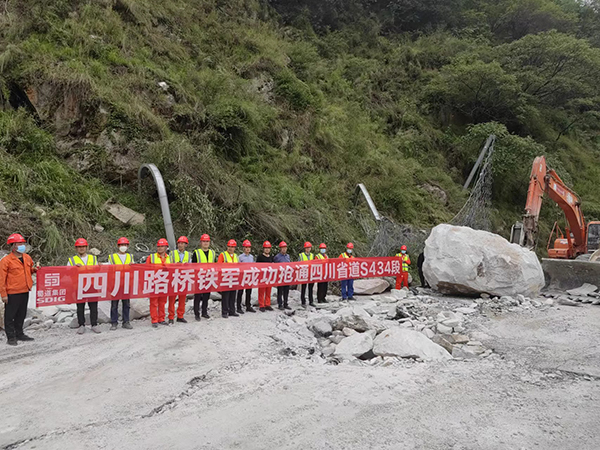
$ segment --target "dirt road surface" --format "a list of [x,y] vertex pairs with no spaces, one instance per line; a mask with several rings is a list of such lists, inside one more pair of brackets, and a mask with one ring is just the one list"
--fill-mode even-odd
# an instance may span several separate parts
[[283,332],[277,327],[276,312],[251,314],[226,320],[220,318],[153,329],[148,320],[134,322],[135,330],[108,331],[108,325],[102,325],[103,334],[78,336],[69,328],[31,331],[36,341],[13,348],[0,344],[0,449],[368,449],[600,449],[600,307],[589,305],[505,313],[473,321],[486,347],[495,349],[493,356],[474,360],[431,363],[408,361],[400,366],[370,367],[352,364],[331,365],[318,356],[296,356],[276,337]]

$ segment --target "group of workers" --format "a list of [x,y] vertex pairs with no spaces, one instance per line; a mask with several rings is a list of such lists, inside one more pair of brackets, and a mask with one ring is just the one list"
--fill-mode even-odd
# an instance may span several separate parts
[[[32,259],[26,252],[26,240],[21,234],[13,234],[6,240],[12,252],[0,261],[0,296],[6,305],[5,316],[5,331],[9,345],[17,345],[18,341],[34,340],[23,333],[23,325],[27,310],[29,293],[33,285],[32,276],[40,267],[39,263],[34,264]],[[268,240],[263,243],[261,252],[256,258],[251,254],[252,246],[248,239],[242,242],[243,251],[239,256],[236,252],[237,243],[233,238],[227,242],[226,250],[217,257],[215,251],[210,248],[211,240],[209,234],[203,234],[200,239],[200,247],[192,252],[188,251],[189,239],[185,236],[178,237],[176,250],[169,252],[169,242],[163,238],[158,240],[155,252],[147,257],[146,264],[224,263],[228,264],[249,263],[291,263],[286,242],[282,241],[278,244],[279,252],[275,255],[271,255],[272,245]],[[150,298],[150,312],[152,327],[174,324],[175,320],[182,323],[188,323],[185,318],[186,294]],[[256,312],[251,303],[251,289],[221,292],[221,314],[223,318],[238,317],[242,314]],[[68,260],[67,266],[98,266],[98,258],[88,252],[89,247],[86,239],[80,238],[75,241],[76,254]],[[118,329],[119,311],[119,301],[122,306],[122,328],[133,329],[130,320],[130,299],[111,300],[111,330]],[[117,252],[108,256],[108,264],[133,264],[133,255],[128,252],[130,243],[125,236],[117,240]],[[209,293],[194,294],[194,313],[196,321],[210,318],[208,311]],[[309,261],[328,258],[326,243],[320,243],[317,255],[312,253],[312,243],[304,242],[304,252],[299,254],[298,261]],[[397,278],[396,288],[408,287],[408,268],[411,263],[405,245],[397,255],[402,260],[402,272]],[[261,312],[271,311],[271,287],[258,288],[258,305]],[[277,286],[277,305],[280,310],[291,309],[288,303],[290,286]],[[354,300],[354,279],[341,280],[341,300]],[[90,313],[91,330],[95,333],[101,333],[98,324],[98,302],[87,302]],[[308,304],[312,306],[314,302],[314,283],[301,285],[301,304],[305,307],[308,293]],[[78,334],[85,333],[85,303],[77,303]],[[318,303],[327,303],[328,282],[318,282],[316,299]],[[354,258],[354,243],[348,243],[344,252],[338,258]],[[168,303],[167,314],[164,308]]]

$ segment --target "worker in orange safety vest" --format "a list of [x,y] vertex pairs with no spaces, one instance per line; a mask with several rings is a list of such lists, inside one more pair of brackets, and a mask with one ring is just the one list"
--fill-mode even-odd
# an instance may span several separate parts
[[396,280],[396,284],[395,288],[400,289],[404,286],[408,288],[409,286],[408,280],[409,270],[409,266],[411,263],[409,255],[407,253],[407,245],[401,245],[400,253],[396,254],[396,257],[399,257],[401,261],[401,273],[397,276]]
[[[168,296],[164,296],[160,297],[150,297],[150,311],[152,327],[157,328],[159,323],[162,325],[170,325],[165,320],[165,306],[168,300]],[[166,265],[171,263],[171,260],[168,254],[168,241],[162,237],[157,243],[157,252],[148,256],[145,264]]]

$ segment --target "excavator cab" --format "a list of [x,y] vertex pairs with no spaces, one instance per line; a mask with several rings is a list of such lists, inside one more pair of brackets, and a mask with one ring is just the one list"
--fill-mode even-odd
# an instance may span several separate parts
[[588,253],[592,253],[600,248],[600,221],[593,221],[588,223],[587,234],[587,249]]

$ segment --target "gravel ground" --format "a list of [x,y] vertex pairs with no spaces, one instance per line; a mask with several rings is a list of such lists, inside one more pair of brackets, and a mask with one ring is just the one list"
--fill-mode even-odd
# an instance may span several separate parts
[[[36,341],[13,348],[0,343],[0,449],[133,449],[232,449],[418,449],[600,449],[598,423],[600,404],[599,306],[577,307],[562,306],[473,316],[469,332],[479,331],[477,339],[495,352],[490,357],[464,361],[430,362],[403,361],[400,365],[368,367],[360,364],[330,364],[316,354],[296,352],[283,337],[276,312],[248,314],[238,319],[215,319],[152,329],[149,320],[135,321],[133,330],[108,331],[109,325],[102,325],[103,334],[78,336],[69,328],[30,331]],[[465,301],[443,298],[444,303]]]

